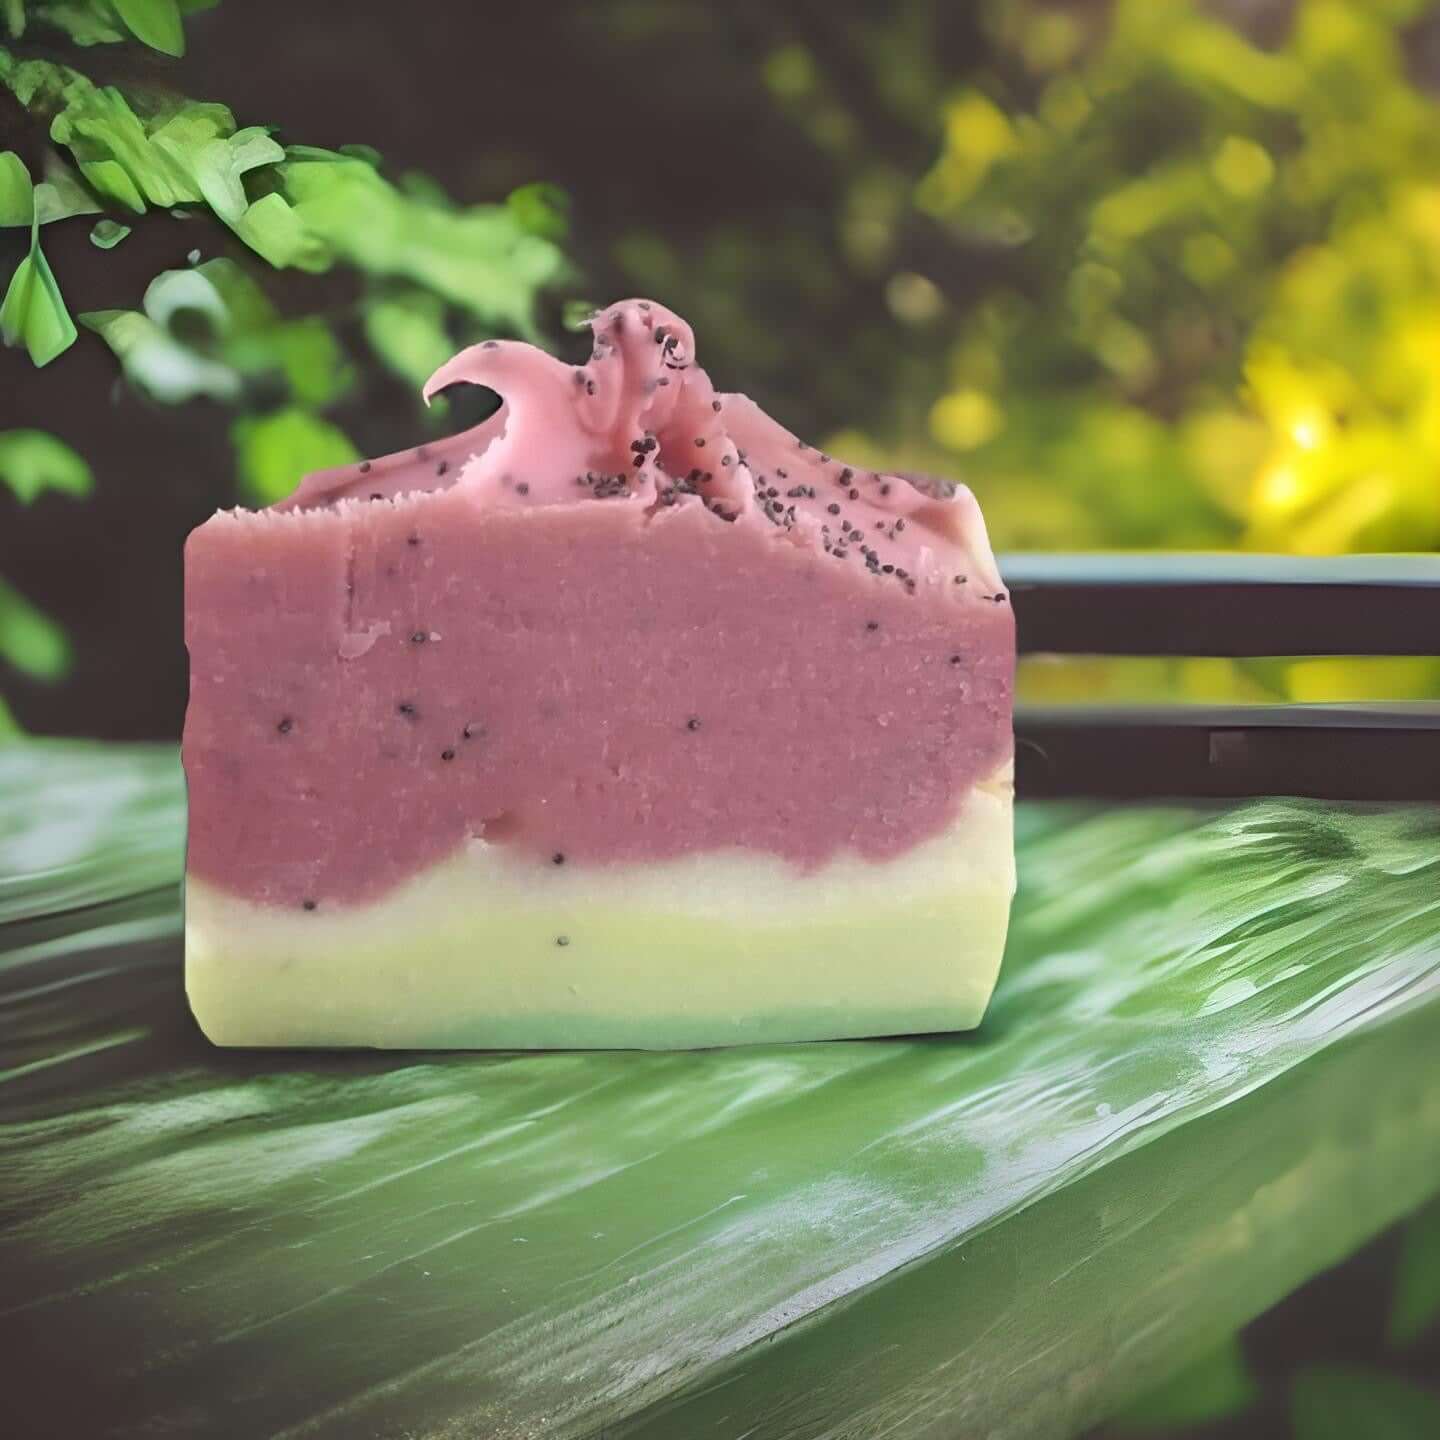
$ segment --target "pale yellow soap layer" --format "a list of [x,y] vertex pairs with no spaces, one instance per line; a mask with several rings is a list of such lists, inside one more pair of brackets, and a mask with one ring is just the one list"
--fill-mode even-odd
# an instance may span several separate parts
[[191,879],[186,887],[186,977],[191,1006],[205,1034],[222,1045],[414,1048],[675,1048],[968,1029],[979,1023],[997,978],[1015,882],[1009,770],[973,791],[957,820],[944,834],[883,865],[845,856],[803,875],[772,859],[740,851],[691,856],[661,864],[570,871],[516,862],[501,848],[477,842],[374,903],[336,909],[280,910],[238,899]]

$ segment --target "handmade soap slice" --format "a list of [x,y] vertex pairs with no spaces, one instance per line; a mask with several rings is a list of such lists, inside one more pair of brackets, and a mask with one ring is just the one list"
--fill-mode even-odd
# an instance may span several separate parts
[[481,427],[415,450],[308,477],[291,498],[265,512],[221,512],[191,534],[186,551],[186,631],[193,673],[183,749],[190,803],[186,899],[187,989],[200,1026],[219,1044],[420,1047],[685,1047],[968,1028],[980,1021],[999,967],[1014,881],[1011,818],[1013,617],[970,492],[861,469],[810,449],[741,396],[714,392],[684,322],[661,306],[635,300],[596,315],[591,359],[576,369],[523,344],[489,342],[463,352],[433,377],[426,395],[462,381],[494,389],[504,403]]

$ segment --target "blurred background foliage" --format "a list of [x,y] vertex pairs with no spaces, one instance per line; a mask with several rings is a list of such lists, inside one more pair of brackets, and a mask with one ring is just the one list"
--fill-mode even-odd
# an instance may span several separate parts
[[[15,351],[3,358],[17,403],[0,413],[0,674],[26,728],[121,734],[174,733],[182,700],[178,541],[216,505],[274,500],[306,469],[386,450],[477,416],[421,410],[417,384],[452,349],[487,334],[522,335],[567,353],[566,306],[638,292],[659,296],[691,318],[718,384],[750,391],[790,426],[857,462],[959,475],[978,491],[999,549],[1243,548],[1304,553],[1440,549],[1440,7],[1428,0],[910,0],[884,6],[601,0],[483,25],[460,7],[419,28],[382,6],[334,19],[272,0],[4,0],[0,5],[0,234],[14,272],[0,323]],[[1440,695],[1440,662],[1337,659],[1296,662],[1030,660],[1021,679],[1029,699],[1316,700]],[[121,525],[135,566],[104,547]],[[114,588],[140,567],[140,594]]]

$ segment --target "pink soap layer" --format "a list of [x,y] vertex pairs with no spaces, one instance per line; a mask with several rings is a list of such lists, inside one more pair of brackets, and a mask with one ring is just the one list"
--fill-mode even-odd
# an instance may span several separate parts
[[577,370],[522,344],[475,346],[440,371],[431,389],[468,379],[501,392],[503,409],[478,429],[398,456],[309,477],[292,498],[268,513],[223,512],[198,529],[187,544],[187,634],[193,674],[184,748],[190,800],[189,873],[233,893],[276,905],[329,906],[374,898],[477,837],[550,865],[606,866],[740,847],[810,868],[846,851],[879,861],[899,856],[953,821],[969,789],[1010,757],[1014,630],[973,499],[962,489],[947,497],[816,454],[740,396],[717,396],[694,362],[690,330],[663,308],[633,301],[596,317],[596,355]]

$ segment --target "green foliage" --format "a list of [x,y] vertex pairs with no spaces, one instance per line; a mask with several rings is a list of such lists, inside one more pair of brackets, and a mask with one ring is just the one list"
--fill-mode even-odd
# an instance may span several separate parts
[[62,630],[16,590],[0,578],[0,658],[30,678],[43,681],[57,681],[67,670],[70,657],[68,644]]
[[[77,333],[52,272],[40,246],[39,194],[43,186],[32,193],[31,243],[28,254],[23,258],[12,277],[0,306],[0,336],[7,346],[24,345],[35,365],[44,366],[64,352],[74,341]],[[11,200],[15,198],[16,189],[11,174]]]
[[1293,1440],[1375,1440],[1420,1440],[1440,1434],[1440,1399],[1414,1385],[1380,1372],[1340,1369],[1319,1369],[1302,1372],[1294,1381],[1291,1414]]
[[930,412],[931,438],[969,466],[1002,539],[1061,544],[1247,543],[1306,552],[1440,546],[1440,366],[1440,196],[1431,161],[1440,108],[1410,84],[1397,32],[1406,14],[1360,0],[1301,0],[1291,33],[1274,53],[1262,51],[1191,0],[1117,0],[1110,29],[1072,64],[1019,55],[1046,9],[1036,4],[991,6],[1000,56],[1025,63],[983,76],[947,102],[943,151],[916,191],[917,203],[958,235],[1003,253],[1005,279],[958,328],[950,353],[951,387]]
[[177,57],[184,53],[183,14],[215,4],[217,0],[5,0],[0,14],[12,38],[21,38],[32,21],[39,31],[57,30],[72,41],[84,46],[135,39],[164,54]]
[[89,465],[74,450],[54,436],[33,428],[0,432],[0,481],[24,504],[29,504],[49,489],[78,498],[89,495],[93,482]]
[[264,416],[243,418],[235,422],[231,431],[237,454],[241,487],[246,499],[255,505],[269,505],[289,494],[303,475],[318,470],[349,464],[360,456],[345,434],[328,421],[294,405]]
[[406,383],[419,387],[453,354],[455,348],[445,324],[443,303],[440,298],[414,289],[392,294],[379,294],[365,306],[364,323],[367,341],[383,365]]
[[1440,1198],[1412,1219],[1406,1229],[1397,1275],[1395,1292],[1387,1327],[1387,1337],[1392,1345],[1405,1346],[1412,1344],[1440,1321]]
[[1251,1376],[1237,1335],[1141,1398],[1114,1417],[1114,1424],[1123,1431],[1165,1427],[1179,1428],[1216,1422],[1245,1412],[1256,1400],[1260,1390]]
[[106,218],[96,223],[90,234],[91,242],[98,248],[104,250],[112,249],[131,233],[131,227]]

